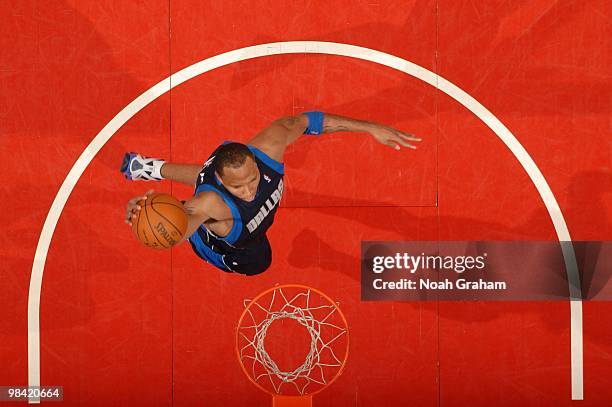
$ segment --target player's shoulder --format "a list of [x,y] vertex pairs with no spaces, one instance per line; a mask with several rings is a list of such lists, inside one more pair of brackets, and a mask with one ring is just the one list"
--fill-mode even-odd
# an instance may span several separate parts
[[198,193],[194,196],[194,200],[199,204],[209,206],[211,205],[214,206],[221,204],[225,205],[223,200],[219,193],[213,190],[206,190]]
[[255,155],[257,157],[261,159],[262,158],[262,154],[278,162],[282,162],[285,148],[284,144],[272,138],[264,139],[255,139],[251,140],[246,144],[249,148]]
[[278,157],[268,151],[270,150],[263,150],[257,146],[250,144],[246,145],[256,158],[258,160],[262,162],[276,172],[282,175],[284,174],[284,166],[283,162],[278,159]]

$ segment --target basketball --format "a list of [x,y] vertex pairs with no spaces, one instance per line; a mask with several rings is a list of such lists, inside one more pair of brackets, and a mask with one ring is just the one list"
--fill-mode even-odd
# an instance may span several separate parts
[[137,218],[132,221],[132,228],[138,240],[148,247],[156,249],[166,249],[171,247],[180,241],[183,237],[187,228],[187,216],[184,210],[182,203],[172,196],[167,194],[159,193],[155,193],[148,196],[147,200],[142,200],[138,202],[142,209],[137,214]]

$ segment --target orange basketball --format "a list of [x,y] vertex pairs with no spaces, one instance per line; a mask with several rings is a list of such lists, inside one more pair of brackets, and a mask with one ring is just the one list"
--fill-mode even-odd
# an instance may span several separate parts
[[170,195],[161,193],[155,193],[148,196],[147,200],[142,200],[138,202],[142,209],[138,213],[137,218],[132,221],[132,228],[138,239],[146,246],[157,249],[163,249],[172,247],[182,239],[187,229],[187,216],[182,203]]

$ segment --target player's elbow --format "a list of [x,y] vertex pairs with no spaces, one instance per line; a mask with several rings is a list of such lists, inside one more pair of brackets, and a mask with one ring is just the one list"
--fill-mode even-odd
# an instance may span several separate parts
[[296,132],[303,133],[308,126],[308,118],[304,113],[299,115],[291,116],[285,116],[278,119],[276,123],[284,127],[288,130],[292,132]]

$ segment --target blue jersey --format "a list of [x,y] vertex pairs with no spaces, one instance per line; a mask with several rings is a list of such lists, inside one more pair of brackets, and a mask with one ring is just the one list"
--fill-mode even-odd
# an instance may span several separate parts
[[204,165],[198,177],[194,196],[204,191],[213,191],[219,195],[230,208],[233,220],[233,225],[228,235],[224,237],[217,236],[202,224],[189,239],[192,246],[197,255],[212,264],[225,271],[234,271],[246,274],[255,274],[265,270],[271,261],[271,251],[266,236],[266,232],[272,224],[283,193],[283,182],[284,166],[253,146],[247,146],[254,155],[257,166],[260,173],[260,179],[254,201],[247,202],[233,195],[224,187],[216,176],[213,164],[218,148],[213,152]]

